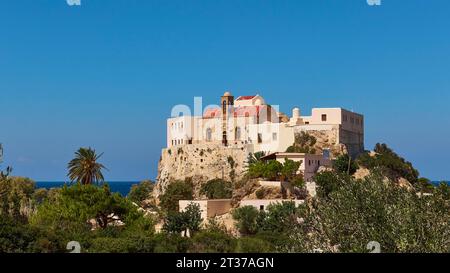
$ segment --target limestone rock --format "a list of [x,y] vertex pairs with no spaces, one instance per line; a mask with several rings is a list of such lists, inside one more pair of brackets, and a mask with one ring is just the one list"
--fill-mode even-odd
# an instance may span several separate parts
[[168,184],[172,181],[191,179],[194,186],[195,197],[199,197],[199,191],[202,184],[210,180],[219,178],[231,181],[238,181],[244,177],[246,166],[246,162],[249,152],[245,145],[229,147],[225,147],[219,144],[192,144],[190,145],[184,145],[163,149],[161,158],[158,167],[158,173],[157,182],[154,192],[154,196],[157,197],[164,192]]

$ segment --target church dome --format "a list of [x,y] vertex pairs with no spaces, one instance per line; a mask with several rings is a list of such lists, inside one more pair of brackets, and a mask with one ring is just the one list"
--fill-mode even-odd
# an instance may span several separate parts
[[223,96],[232,96],[232,94],[228,91],[226,91]]

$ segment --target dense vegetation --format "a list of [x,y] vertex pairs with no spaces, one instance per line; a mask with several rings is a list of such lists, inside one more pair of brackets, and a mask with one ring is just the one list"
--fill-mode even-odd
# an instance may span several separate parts
[[[355,179],[348,170],[349,157],[338,158],[333,170],[320,173],[314,178],[318,186],[316,197],[307,199],[304,205],[297,207],[290,201],[268,206],[265,212],[246,206],[233,210],[232,216],[235,220],[240,236],[233,235],[215,219],[209,219],[207,224],[203,224],[200,208],[193,203],[180,213],[177,200],[194,198],[194,190],[191,181],[175,181],[169,184],[160,198],[160,209],[153,214],[145,214],[138,207],[151,193],[153,185],[148,180],[131,189],[127,197],[111,192],[107,183],[84,183],[86,174],[81,174],[72,185],[50,190],[36,189],[33,181],[27,178],[12,177],[9,170],[0,174],[0,252],[67,252],[67,242],[79,241],[83,252],[91,253],[104,252],[218,252],[222,253],[245,252],[368,252],[367,244],[372,241],[380,242],[382,252],[450,252],[450,187],[443,183],[437,187],[431,186],[428,180],[419,177],[413,166],[384,145],[379,145],[375,155],[366,154],[357,160],[358,164],[370,169],[373,173],[363,179]],[[299,166],[287,160],[285,164],[263,162],[256,157],[249,165],[249,174],[293,182],[298,178],[295,171]],[[231,187],[228,181],[214,180],[204,184],[202,193],[211,198],[229,197]],[[414,182],[415,188],[400,187],[395,178],[401,175],[408,175]],[[163,219],[164,224],[161,233],[155,233],[155,225]],[[191,237],[182,237],[187,233]],[[245,180],[239,183],[245,185]]]
[[419,176],[419,172],[413,167],[412,163],[407,161],[403,158],[397,154],[390,148],[385,144],[377,143],[374,149],[374,156],[369,153],[362,154],[358,159],[358,164],[369,169],[378,171],[394,180],[399,177],[402,177],[406,179],[414,185],[418,182]]
[[232,197],[232,183],[219,179],[213,179],[202,185],[200,192],[200,193],[204,195],[209,199],[228,199]]

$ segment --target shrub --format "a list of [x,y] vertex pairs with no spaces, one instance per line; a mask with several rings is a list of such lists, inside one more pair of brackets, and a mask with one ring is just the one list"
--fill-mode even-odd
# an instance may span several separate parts
[[348,175],[352,175],[357,171],[358,167],[357,163],[347,154],[346,154],[338,156],[333,163],[333,167],[336,172],[350,174]]
[[391,182],[386,182],[384,177],[380,175],[372,175],[362,180],[351,179],[343,181],[337,189],[330,193],[327,199],[323,199],[316,203],[316,208],[305,217],[306,221],[299,235],[300,240],[305,240],[305,235],[312,231],[313,236],[308,237],[311,244],[308,251],[318,247],[325,251],[335,251],[335,246],[339,252],[367,252],[366,245],[371,241],[376,241],[381,244],[382,252],[427,253],[448,252],[450,235],[449,223],[450,219],[450,208],[448,203],[437,190],[433,196],[420,197],[414,192],[398,186]]
[[189,230],[191,234],[200,230],[200,226],[202,222],[200,206],[194,203],[190,203],[185,209],[184,211],[180,212],[173,212],[169,213],[165,222],[163,228],[166,232],[173,233],[180,233]]
[[373,157],[368,153],[363,154],[359,157],[357,161],[359,165],[363,166],[371,170],[376,169],[381,171],[383,175],[390,177],[391,179],[395,179],[399,177],[403,177],[413,184],[413,185],[417,183],[419,176],[419,172],[414,168],[412,164],[404,159],[397,154],[385,144],[381,144],[377,143],[373,151],[376,153]]
[[261,230],[273,232],[283,233],[288,232],[294,228],[297,225],[299,216],[299,211],[296,206],[295,202],[290,201],[286,201],[281,203],[271,204],[267,207],[267,210],[260,219],[260,226]]
[[205,195],[209,199],[227,199],[232,197],[232,184],[229,182],[219,179],[209,180],[206,184],[203,184],[201,188],[200,193]]
[[182,237],[178,234],[159,233],[152,238],[155,246],[154,251],[156,253],[186,253],[190,248],[192,243],[190,239],[186,237]]
[[262,187],[258,189],[255,193],[257,198],[259,199],[263,199],[265,195],[265,189]]
[[132,186],[129,193],[127,197],[133,202],[140,204],[149,197],[154,188],[154,184],[152,181],[148,180],[144,180],[138,184]]
[[273,251],[273,248],[271,244],[266,241],[259,238],[248,237],[238,238],[237,243],[236,252],[239,253],[268,253]]
[[233,219],[237,221],[236,224],[237,229],[238,228],[239,232],[245,235],[249,235],[256,234],[258,230],[257,220],[259,215],[259,212],[255,207],[251,206],[244,206],[234,210],[232,214]]
[[196,234],[192,237],[192,245],[189,251],[196,253],[231,253],[234,251],[236,243],[234,238],[222,232],[211,232],[203,231]]
[[343,184],[351,178],[345,174],[339,174],[334,172],[328,171],[324,171],[326,172],[317,173],[314,177],[314,181],[316,182],[317,186],[317,195],[321,198],[327,198],[330,194],[332,192],[337,190]]
[[193,200],[193,184],[188,181],[175,181],[170,183],[169,184],[164,193],[160,197],[160,207],[168,213],[173,212],[178,212],[179,208],[179,200]]
[[264,178],[270,180],[274,180],[278,179],[279,176],[283,166],[281,163],[275,160],[271,160],[266,162],[259,161],[250,165],[247,173],[250,178]]
[[251,153],[250,152],[247,158],[247,162],[249,165],[262,161],[261,158],[265,156],[267,154],[263,151],[259,151],[261,152]]
[[302,162],[290,160],[286,158],[280,172],[282,182],[283,181],[293,182],[295,177],[297,177],[297,173]]

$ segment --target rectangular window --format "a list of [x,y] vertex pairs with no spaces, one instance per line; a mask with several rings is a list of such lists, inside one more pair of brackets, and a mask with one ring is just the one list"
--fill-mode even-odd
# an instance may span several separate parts
[[258,133],[258,142],[259,144],[262,143],[262,134],[260,133]]
[[326,114],[322,114],[322,121],[325,122],[327,121],[327,115]]
[[277,141],[277,133],[273,133],[272,136],[273,141]]
[[347,115],[343,115],[343,121],[346,122],[348,121],[348,116]]
[[263,211],[264,209],[264,205],[260,205],[260,211]]

